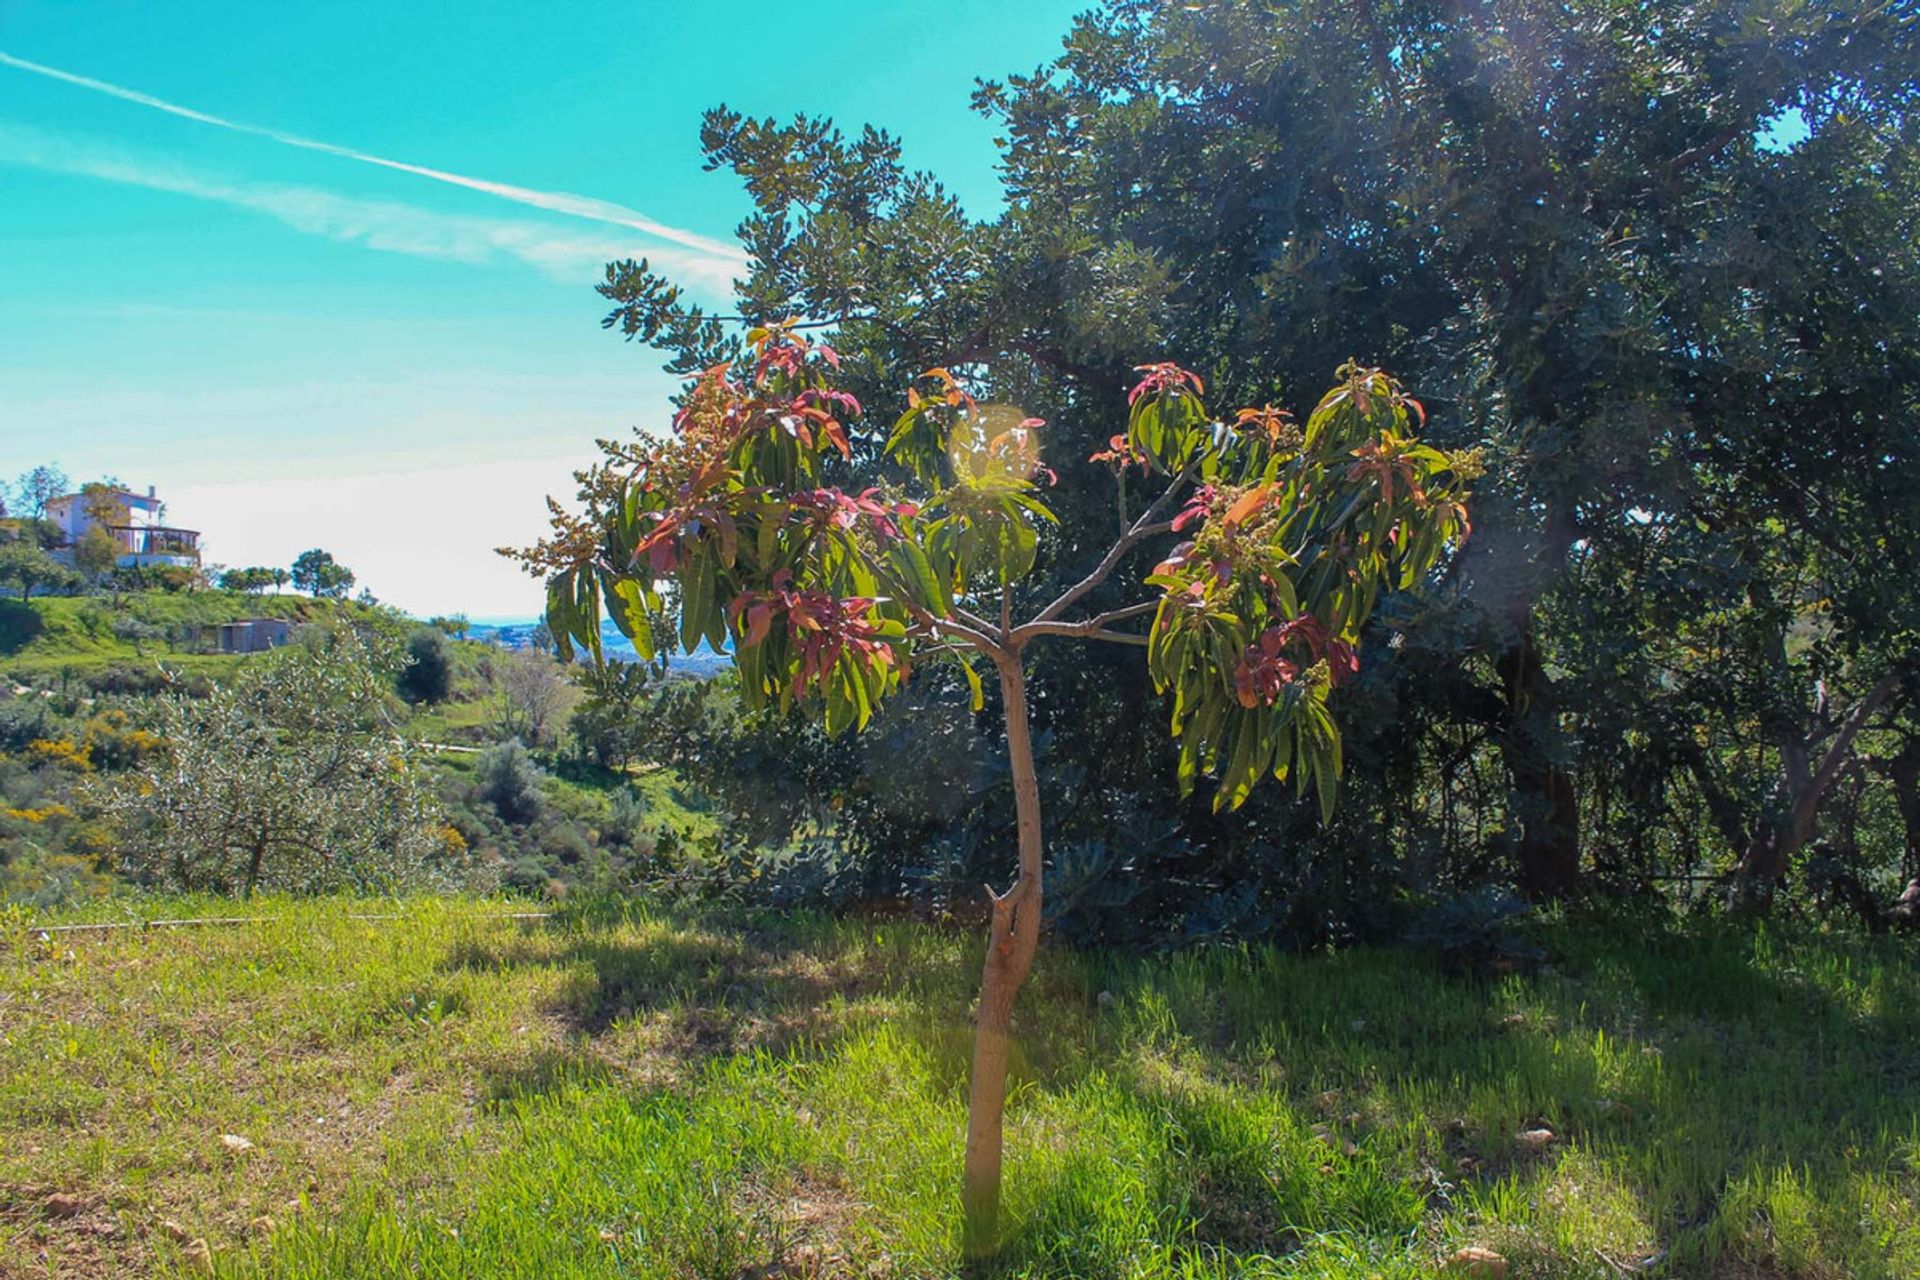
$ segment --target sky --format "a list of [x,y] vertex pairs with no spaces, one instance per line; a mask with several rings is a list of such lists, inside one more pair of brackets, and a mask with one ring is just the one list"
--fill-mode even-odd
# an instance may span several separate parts
[[593,459],[593,439],[663,425],[672,384],[652,354],[598,328],[607,305],[591,290],[608,259],[644,256],[709,301],[722,302],[741,259],[731,234],[748,205],[731,174],[703,172],[697,134],[702,110],[723,103],[754,115],[828,114],[850,133],[871,123],[901,138],[909,166],[934,170],[976,215],[999,207],[991,126],[967,107],[974,78],[1030,70],[1053,56],[1082,0],[987,0],[941,4],[837,0],[762,9],[673,3],[279,3],[0,0],[0,480],[49,462],[79,481],[106,476],[161,493],[169,523],[201,530],[209,563],[283,565],[309,546],[328,548],[378,597],[418,616],[532,617],[541,590],[492,548],[529,542],[543,531],[545,494],[571,494],[570,472]]

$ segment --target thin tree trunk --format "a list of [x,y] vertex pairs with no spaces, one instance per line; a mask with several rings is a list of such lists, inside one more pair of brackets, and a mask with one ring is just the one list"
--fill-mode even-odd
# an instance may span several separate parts
[[1033,757],[1021,656],[1017,651],[995,656],[1002,694],[1018,824],[1019,876],[1007,893],[993,895],[989,939],[983,969],[970,1088],[963,1191],[966,1254],[971,1260],[990,1256],[998,1246],[1004,1110],[1011,1043],[1012,1005],[1030,971],[1038,941],[1042,904],[1042,841],[1038,780]]
[[1841,724],[1836,737],[1816,770],[1810,767],[1807,744],[1793,739],[1781,743],[1783,765],[1777,795],[1786,802],[1783,816],[1759,828],[1742,857],[1735,886],[1734,905],[1745,911],[1765,915],[1771,908],[1775,890],[1784,879],[1792,858],[1811,838],[1822,801],[1850,757],[1853,742],[1870,717],[1898,687],[1899,677],[1890,674],[1877,683]]
[[268,833],[263,826],[251,849],[247,869],[243,896],[249,898],[254,895],[263,868],[264,858],[268,841]]
[[1920,737],[1909,737],[1885,770],[1892,784],[1897,807],[1902,819],[1904,835],[1903,876],[1909,880],[1920,879]]

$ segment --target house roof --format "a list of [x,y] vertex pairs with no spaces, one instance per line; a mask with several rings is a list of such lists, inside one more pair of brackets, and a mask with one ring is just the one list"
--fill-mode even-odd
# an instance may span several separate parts
[[[135,506],[145,509],[157,509],[163,505],[163,501],[154,493],[140,494],[123,487],[116,487],[110,491],[114,497],[123,500],[128,506]],[[49,507],[83,499],[87,496],[83,491],[50,499],[47,504]]]

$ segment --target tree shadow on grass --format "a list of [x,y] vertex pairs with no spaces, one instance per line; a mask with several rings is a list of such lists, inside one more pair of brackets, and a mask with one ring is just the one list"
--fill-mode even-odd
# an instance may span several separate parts
[[[1459,1213],[1505,1186],[1522,1205],[1585,1173],[1568,1152],[1599,1153],[1609,1193],[1626,1198],[1649,1233],[1618,1260],[1636,1266],[1656,1241],[1682,1255],[1743,1224],[1715,1224],[1720,1200],[1741,1181],[1797,1169],[1817,1195],[1840,1196],[1853,1160],[1888,1161],[1888,1116],[1920,1114],[1920,1056],[1905,1007],[1918,980],[1896,974],[1872,1000],[1836,993],[1831,970],[1753,961],[1749,943],[1680,935],[1575,954],[1566,973],[1494,979],[1450,975],[1408,954],[1363,951],[1302,959],[1253,949],[1153,959],[1085,956],[1050,947],[1018,1014],[1016,1086],[1058,1095],[1103,1078],[1163,1129],[1142,1198],[1155,1215],[1150,1226],[1115,1224],[1096,1169],[1048,1161],[1047,1186],[1029,1189],[1003,1255],[1023,1275],[1119,1275],[1141,1230],[1234,1257],[1283,1256],[1300,1246],[1299,1223],[1324,1219],[1371,1247],[1389,1248],[1428,1207]],[[918,1041],[935,1064],[927,1086],[945,1095],[965,1082],[972,947],[910,953],[849,944],[844,926],[692,915],[649,918],[633,930],[557,925],[454,949],[448,966],[491,971],[535,964],[563,972],[547,1007],[565,1038],[489,1081],[494,1098],[551,1093],[567,1087],[670,1087],[714,1062],[750,1053],[808,1058],[883,1024]],[[1295,1137],[1289,1152],[1238,1138],[1232,1110],[1282,1106]],[[1543,1150],[1521,1144],[1516,1132],[1540,1124],[1555,1135]],[[1039,1138],[1099,1145],[1097,1133]]]
[[[1469,1203],[1509,1182],[1533,1189],[1506,1202],[1538,1204],[1573,1149],[1597,1156],[1605,1174],[1568,1164],[1566,1175],[1610,1178],[1673,1259],[1706,1257],[1754,1226],[1716,1219],[1723,1196],[1786,1173],[1837,1209],[1859,1171],[1900,1168],[1899,1140],[1920,1108],[1920,1043],[1913,1034],[1920,983],[1898,956],[1881,954],[1866,992],[1837,990],[1862,968],[1821,941],[1785,962],[1749,937],[1677,934],[1639,945],[1596,947],[1574,962],[1576,975],[1492,981],[1448,976],[1411,958],[1364,952],[1305,960],[1255,953],[1185,958],[1163,966],[1121,961],[1111,976],[1134,1042],[1197,1049],[1211,1079],[1227,1090],[1276,1091],[1316,1123],[1337,1171],[1381,1140],[1410,1186],[1426,1166],[1429,1196]],[[1126,1084],[1151,1105],[1167,1106],[1165,1083],[1135,1072]],[[1537,1125],[1552,1133],[1537,1150],[1518,1136]],[[1190,1129],[1171,1106],[1169,1121]],[[1204,1148],[1199,1133],[1180,1140]]]
[[[490,1081],[491,1096],[550,1091],[569,1083],[621,1079],[648,1087],[672,1083],[712,1061],[761,1051],[778,1057],[826,1052],[848,1035],[885,1023],[912,1027],[923,1023],[925,966],[902,965],[883,947],[850,945],[851,931],[817,920],[782,921],[692,913],[646,917],[631,928],[582,926],[563,920],[506,937],[459,939],[442,962],[442,969],[492,973],[538,966],[559,975],[541,1009],[559,1032],[561,1044]],[[960,973],[935,974],[937,982],[959,984]]]

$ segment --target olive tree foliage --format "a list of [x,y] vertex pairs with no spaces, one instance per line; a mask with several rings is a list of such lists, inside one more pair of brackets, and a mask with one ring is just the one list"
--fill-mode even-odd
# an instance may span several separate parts
[[[1058,476],[1042,457],[1046,423],[1004,404],[981,403],[944,367],[913,378],[904,411],[886,434],[864,430],[860,401],[834,384],[839,355],[784,324],[753,327],[746,356],[707,370],[685,393],[670,438],[605,443],[605,461],[581,476],[583,511],[554,507],[553,537],[519,555],[549,582],[547,618],[564,658],[577,647],[600,659],[603,612],[647,660],[670,649],[732,651],[747,707],[807,708],[832,735],[862,729],[920,666],[952,664],[985,707],[985,675],[997,685],[1019,830],[1012,887],[992,895],[970,1094],[964,1197],[970,1251],[996,1245],[1002,1123],[1014,1001],[1032,966],[1044,913],[1042,816],[1026,679],[1028,649],[1077,640],[1135,648],[1170,709],[1182,789],[1212,776],[1214,809],[1235,809],[1268,776],[1317,792],[1323,818],[1331,816],[1344,757],[1334,695],[1360,668],[1356,640],[1383,590],[1412,590],[1466,533],[1465,485],[1479,470],[1476,455],[1443,453],[1414,438],[1424,410],[1384,373],[1348,362],[1303,426],[1270,404],[1218,421],[1205,408],[1203,379],[1169,362],[1140,367],[1122,430],[1076,469],[1101,467],[1117,478],[1104,549],[1055,597],[1031,604],[1020,591],[1036,567],[1043,531],[1057,523],[1044,488]],[[899,467],[899,482],[851,493],[832,484],[829,468],[853,458],[857,441]],[[1151,546],[1161,557],[1128,603],[1103,609],[1086,603],[1120,565]]]
[[219,894],[389,892],[418,888],[485,886],[488,871],[470,860],[463,842],[452,838],[423,770],[388,714],[391,670],[398,660],[389,643],[343,631],[248,660],[236,675],[201,698],[178,695],[161,699],[154,727],[166,746],[129,774],[105,785],[99,795],[124,871],[138,883]]
[[[1920,397],[1920,28],[1914,4],[1486,0],[1313,0],[1267,5],[1116,0],[1077,20],[1052,64],[981,86],[975,101],[1000,133],[1005,210],[971,218],[931,174],[908,172],[887,135],[710,111],[701,135],[710,164],[735,171],[755,203],[740,232],[751,263],[726,311],[702,307],[641,261],[609,268],[607,324],[689,374],[738,354],[738,326],[798,314],[832,325],[846,387],[872,407],[898,412],[898,380],[934,363],[966,368],[976,392],[1047,418],[1054,447],[1096,448],[1139,351],[1206,352],[1208,383],[1235,402],[1260,403],[1362,349],[1421,388],[1437,442],[1486,447],[1473,548],[1448,567],[1459,594],[1405,631],[1393,661],[1373,665],[1350,735],[1359,775],[1337,845],[1259,795],[1259,821],[1225,826],[1153,789],[1166,730],[1140,713],[1147,682],[1118,664],[1040,658],[1034,681],[1081,711],[1056,722],[1052,769],[1107,779],[1206,841],[1213,875],[1253,879],[1295,847],[1316,867],[1370,856],[1363,897],[1413,874],[1500,875],[1545,898],[1579,888],[1732,873],[1777,883],[1799,847],[1852,840],[1852,823],[1821,819],[1851,778],[1910,797],[1904,754],[1920,730],[1912,651],[1920,607],[1920,444],[1911,422]],[[1108,495],[1064,475],[1034,585],[1051,591],[1107,532]],[[1920,848],[1920,801],[1902,800],[1893,844]],[[877,451],[857,451],[845,471],[856,487],[886,474]]]
[[45,551],[32,538],[19,538],[0,545],[0,584],[17,587],[22,601],[27,601],[35,590],[58,590],[74,586],[79,581],[76,574]]

